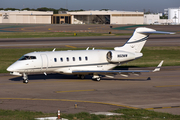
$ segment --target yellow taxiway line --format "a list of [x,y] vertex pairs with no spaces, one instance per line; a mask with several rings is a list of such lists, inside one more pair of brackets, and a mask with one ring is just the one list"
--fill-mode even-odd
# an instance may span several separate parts
[[[134,107],[123,105],[109,103],[103,102],[90,101],[76,100],[62,99],[47,99],[33,98],[0,98],[0,100],[32,100],[36,101],[34,100],[45,101],[60,101],[73,102],[77,102],[90,103],[99,104],[110,105],[115,106],[128,108],[135,109],[142,109],[140,108]],[[176,108],[180,108],[180,106],[171,106],[167,107],[160,107],[146,108],[142,108],[146,110],[163,109]]]
[[78,47],[67,45],[64,46],[72,48],[76,48]]
[[[27,84],[35,84],[48,83],[55,83],[68,82],[82,82],[93,81],[91,80],[60,80],[56,81],[41,81],[33,82],[31,81]],[[21,84],[25,84],[21,82],[19,83],[20,82],[16,83],[14,82],[12,83],[0,83],[0,85],[14,85],[18,84],[16,85]]]
[[3,100],[33,100],[48,101],[61,101],[72,102],[76,102],[91,103],[100,104],[109,105],[122,107],[134,109],[141,109],[139,108],[134,107],[123,105],[115,104],[102,102],[90,101],[76,100],[61,99],[47,99],[33,98],[0,98],[1,100],[5,99]]
[[165,86],[153,86],[156,87],[160,88],[163,87],[179,87],[180,85],[167,85]]
[[173,108],[180,108],[180,106],[171,106],[167,107],[160,107],[148,108],[144,108],[147,110],[162,109],[166,109]]
[[87,90],[76,90],[64,91],[56,91],[56,93],[60,93],[73,92],[78,92],[91,91],[97,91],[94,89],[89,89]]

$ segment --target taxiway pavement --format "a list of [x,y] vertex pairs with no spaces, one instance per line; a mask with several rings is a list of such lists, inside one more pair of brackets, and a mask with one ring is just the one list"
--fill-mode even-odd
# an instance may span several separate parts
[[[30,82],[27,84],[22,84],[22,78],[5,74],[6,75],[0,74],[0,109],[23,110],[50,112],[56,113],[59,108],[64,113],[76,113],[84,111],[87,112],[104,112],[121,108],[145,109],[171,113],[180,115],[180,79],[180,71],[179,67],[163,67],[161,72],[144,74],[141,76],[134,76],[126,78],[117,75],[114,79],[104,78],[99,82],[92,81],[90,77],[83,80],[70,75],[70,76],[55,74],[48,74],[47,76],[41,75],[29,75]],[[123,45],[131,36],[104,36],[102,37],[85,37],[51,38],[41,38],[11,39],[0,39],[0,48],[20,48],[48,47],[52,48],[54,47],[58,48],[65,47],[114,47]],[[145,46],[180,46],[180,33],[175,35],[151,35],[148,40]],[[149,26],[152,28],[165,31],[178,31],[180,26]],[[96,29],[109,31],[109,26],[102,27],[92,26],[86,26],[86,29],[82,25],[78,30],[85,29],[96,30]],[[52,25],[54,26],[53,30],[58,30],[62,29],[73,30],[71,25],[62,27]],[[24,30],[32,32],[36,28],[22,28]],[[44,26],[37,26],[37,30],[41,31],[44,30]],[[130,33],[126,29],[120,32]],[[50,26],[45,26],[47,32]],[[2,29],[5,31],[9,31],[11,29]],[[78,104],[77,108],[74,107],[75,104]]]
[[[47,48],[45,47],[54,48],[52,47],[60,48],[70,46],[79,47],[77,48],[88,47],[96,47],[94,48],[101,47],[115,47],[124,45],[126,42],[131,36],[100,36],[98,37],[67,37],[49,38],[18,38],[4,39],[0,39],[0,48],[29,48],[42,47]],[[145,45],[146,46],[180,46],[180,34],[175,34],[177,35],[150,35],[150,36]]]
[[[118,75],[114,79],[104,78],[99,82],[93,81],[88,77],[82,80],[74,76],[61,75],[57,74],[50,74],[46,76],[42,75],[30,75],[29,78],[30,80],[28,84],[23,84],[21,77],[12,76],[8,75],[1,75],[0,80],[0,109],[25,110],[37,111],[48,112],[55,112],[59,109],[64,113],[75,113],[84,111],[87,112],[104,112],[121,108],[146,109],[158,111],[162,112],[166,112],[180,115],[180,79],[180,69],[177,67],[174,71],[172,67],[164,67],[161,72],[153,73],[146,73],[139,76],[132,76],[128,78],[125,78]],[[77,104],[77,108],[73,107]]]

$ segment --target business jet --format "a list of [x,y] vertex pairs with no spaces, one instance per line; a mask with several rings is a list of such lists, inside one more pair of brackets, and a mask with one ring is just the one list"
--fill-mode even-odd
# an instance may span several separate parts
[[153,72],[160,71],[160,67],[162,66],[163,62],[162,60],[159,65],[153,70],[113,70],[113,68],[122,64],[142,57],[143,55],[141,51],[150,34],[175,34],[171,32],[167,32],[157,31],[156,30],[144,27],[138,27],[134,32],[132,36],[123,46],[119,47],[115,47],[114,50],[103,50],[95,49],[89,50],[89,47],[85,50],[77,50],[59,51],[55,51],[55,49],[52,51],[38,52],[34,52],[28,53],[24,55],[18,60],[6,69],[9,71],[11,75],[15,75],[22,76],[23,80],[23,83],[28,83],[28,78],[27,74],[32,73],[38,73],[40,72],[45,74],[46,76],[48,72],[53,72],[63,74],[71,74],[76,75],[81,78],[84,78],[86,74],[87,75],[91,75],[93,80],[95,80],[100,81],[101,77],[105,76],[110,78],[117,74],[119,74],[123,76],[128,77],[129,74],[133,74],[138,75],[142,72]]

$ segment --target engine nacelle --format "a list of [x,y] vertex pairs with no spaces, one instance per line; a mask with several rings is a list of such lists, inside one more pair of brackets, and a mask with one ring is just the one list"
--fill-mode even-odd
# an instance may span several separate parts
[[128,61],[133,60],[136,58],[135,54],[134,53],[119,51],[110,51],[106,54],[106,58],[108,62],[117,63]]

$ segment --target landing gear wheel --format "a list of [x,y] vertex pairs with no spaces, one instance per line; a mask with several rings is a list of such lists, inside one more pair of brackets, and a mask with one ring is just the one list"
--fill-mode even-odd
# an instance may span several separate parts
[[29,82],[26,78],[26,80],[22,80],[24,81],[22,82],[27,84]]
[[95,79],[97,80],[96,81],[100,82],[99,81],[101,80],[100,77]]
[[80,78],[83,79],[86,77],[83,75],[81,75]]
[[77,74],[78,78],[83,79],[85,78],[85,75],[78,75]]
[[26,83],[27,85],[28,81],[28,77],[26,73],[23,73],[23,83]]

